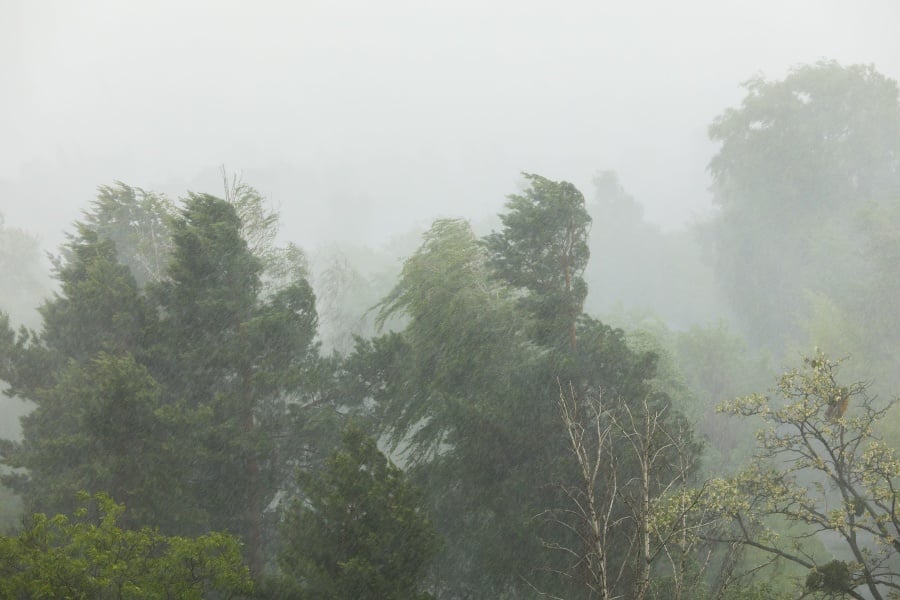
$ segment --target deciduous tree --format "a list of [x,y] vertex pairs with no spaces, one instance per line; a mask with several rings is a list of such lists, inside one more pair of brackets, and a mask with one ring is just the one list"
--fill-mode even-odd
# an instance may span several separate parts
[[72,516],[59,514],[51,518],[42,513],[31,515],[24,530],[16,536],[0,536],[0,595],[5,598],[29,599],[58,598],[121,598],[155,600],[199,600],[203,598],[222,599],[244,597],[252,591],[248,570],[242,563],[238,539],[226,534],[212,533],[194,538],[168,537],[151,528],[125,529],[119,525],[126,507],[112,501],[107,495],[99,494],[92,499],[83,494],[79,507]]
[[[723,404],[722,409],[733,414],[761,419],[765,427],[759,432],[759,454],[753,464],[733,479],[714,481],[715,493],[708,496],[711,505],[722,517],[735,525],[730,535],[719,534],[719,539],[756,548],[777,559],[788,561],[809,570],[803,585],[806,591],[858,598],[887,598],[896,596],[900,587],[900,574],[896,561],[900,547],[900,516],[897,509],[900,494],[895,485],[900,473],[900,457],[879,438],[879,429],[891,403],[879,403],[867,394],[865,383],[842,384],[838,378],[839,363],[820,353],[805,360],[802,368],[791,370],[780,377],[777,388],[784,402],[777,402],[759,394]],[[824,560],[804,551],[803,539],[816,536],[828,542],[835,555]],[[769,525],[775,516],[806,527],[795,536],[783,535]]]
[[710,163],[715,201],[720,209],[713,226],[717,278],[753,340],[781,352],[784,341],[797,338],[809,309],[804,291],[825,292],[832,297],[850,284],[859,270],[856,214],[868,203],[893,199],[900,181],[900,107],[897,84],[867,65],[842,66],[833,61],[795,68],[780,82],[757,77],[745,83],[747,93],[740,107],[727,110],[714,121],[709,130],[711,138],[722,145]]

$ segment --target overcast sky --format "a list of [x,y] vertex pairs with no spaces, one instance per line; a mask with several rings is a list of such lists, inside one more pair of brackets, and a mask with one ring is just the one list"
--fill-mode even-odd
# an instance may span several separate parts
[[900,3],[895,0],[643,1],[412,1],[390,0],[254,2],[0,0],[0,210],[9,226],[23,227],[53,246],[101,185],[116,180],[177,195],[188,189],[221,193],[218,165],[237,171],[281,206],[286,236],[308,249],[331,239],[373,243],[439,216],[480,217],[500,211],[505,195],[516,190],[520,170],[572,181],[588,195],[594,171],[616,169],[624,185],[645,207],[649,220],[671,229],[704,215],[710,208],[705,167],[714,149],[705,128],[724,108],[741,102],[741,82],[758,73],[780,79],[791,66],[830,57],[844,63],[870,63],[887,76],[900,79]]

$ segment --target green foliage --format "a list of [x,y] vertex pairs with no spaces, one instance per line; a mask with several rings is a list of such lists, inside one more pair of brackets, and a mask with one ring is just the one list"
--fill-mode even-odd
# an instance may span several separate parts
[[[129,507],[134,524],[151,524],[172,532],[194,534],[212,530],[230,530],[243,536],[255,576],[262,572],[267,533],[264,512],[279,490],[288,490],[295,465],[317,454],[312,437],[298,442],[287,435],[327,431],[328,427],[314,425],[305,408],[324,402],[333,364],[317,358],[315,298],[305,276],[305,259],[297,248],[279,251],[272,246],[273,217],[261,210],[261,200],[249,187],[242,187],[233,204],[209,195],[190,195],[176,214],[162,198],[122,185],[104,189],[64,248],[56,267],[61,291],[41,308],[44,325],[40,333],[22,330],[16,336],[5,322],[0,324],[0,341],[5,351],[0,373],[13,392],[36,403],[36,408],[23,422],[24,440],[0,445],[5,465],[19,469],[2,475],[33,512],[68,512],[75,490],[106,491]],[[162,271],[148,261],[150,256],[165,263]],[[254,254],[244,236],[250,236],[261,256]],[[128,265],[141,273],[140,286]]]
[[129,516],[137,522],[175,529],[185,512],[169,510],[172,504],[183,506],[185,499],[179,482],[183,436],[189,431],[187,414],[177,415],[162,403],[160,386],[130,354],[116,356],[102,352],[82,366],[73,361],[57,375],[57,382],[52,388],[41,390],[33,397],[38,407],[23,419],[24,441],[15,443],[4,442],[4,460],[9,467],[26,470],[4,474],[4,480],[25,497],[28,507],[72,511],[73,490],[106,491],[119,501],[132,505]]
[[30,518],[24,531],[15,536],[0,536],[0,597],[30,599],[73,598],[108,598],[161,600],[241,597],[252,592],[248,569],[242,563],[238,540],[228,534],[214,533],[195,538],[167,537],[152,529],[125,530],[119,524],[124,514],[124,506],[114,503],[108,496],[98,494],[91,499],[86,494],[80,497],[80,506],[71,517],[61,514],[49,518],[40,512]]
[[[414,466],[412,475],[424,488],[433,522],[447,541],[432,570],[439,588],[454,595],[489,598],[527,594],[533,585],[561,585],[550,573],[561,568],[559,559],[545,552],[538,534],[544,523],[534,517],[563,502],[562,487],[575,481],[577,470],[568,458],[565,430],[550,399],[556,396],[558,381],[571,381],[579,393],[600,393],[618,402],[649,400],[656,409],[669,403],[666,395],[654,392],[648,382],[655,374],[656,356],[631,352],[622,332],[580,314],[585,288],[580,276],[587,262],[587,218],[580,193],[569,185],[530,175],[531,190],[510,199],[510,214],[501,216],[506,229],[479,241],[464,221],[438,220],[425,235],[422,246],[405,262],[398,284],[382,303],[380,318],[407,317],[404,331],[361,341],[345,365],[353,396],[374,400],[359,407],[368,408],[406,462]],[[634,465],[625,460],[618,464],[623,478],[632,476]],[[623,546],[610,550],[614,556],[625,557]]]
[[[41,306],[40,311],[43,318],[43,327],[39,338],[34,340],[46,351],[50,363],[45,365],[51,372],[73,359],[80,363],[88,360],[100,351],[115,353],[130,351],[138,353],[149,345],[154,317],[151,307],[141,294],[136,281],[127,266],[119,263],[115,244],[82,224],[76,224],[76,234],[71,236],[64,248],[65,261],[56,264],[56,274],[61,291]],[[32,352],[37,359],[39,348],[33,348]]]
[[170,222],[176,213],[174,204],[164,196],[129,186],[117,181],[114,186],[100,186],[98,196],[91,204],[91,209],[84,212],[84,224],[99,236],[112,242],[117,249],[118,260],[129,269],[138,284],[157,283],[165,278],[172,248]]
[[856,378],[874,381],[877,386],[876,393],[889,394],[900,386],[900,379],[892,359],[894,351],[900,344],[900,248],[900,196],[876,202],[868,202],[853,218],[856,245],[851,250],[858,258],[853,275],[813,295],[813,309],[806,325],[809,342],[854,357],[853,374]]
[[530,292],[521,299],[521,303],[534,318],[535,332],[533,336],[539,343],[548,345],[575,344],[575,321],[582,311],[588,288],[582,277],[590,255],[588,240],[591,218],[586,211],[584,197],[570,182],[555,182],[534,174],[523,174],[530,185],[522,194],[509,195],[506,207],[508,211],[500,216],[504,230],[487,235],[484,240],[495,275],[514,288],[521,288]]
[[843,67],[833,61],[794,68],[782,82],[755,78],[746,83],[747,94],[740,108],[727,110],[710,126],[710,137],[722,146],[709,165],[714,179],[715,202],[722,208],[713,226],[717,278],[755,343],[765,343],[779,352],[784,341],[797,338],[800,323],[808,313],[803,290],[832,293],[851,284],[859,268],[855,216],[866,203],[893,200],[900,176],[895,158],[900,150],[900,105],[896,83],[868,66]]
[[[887,597],[898,574],[895,567],[900,537],[900,516],[895,508],[900,497],[894,485],[900,474],[900,457],[878,437],[877,431],[890,406],[876,405],[861,382],[843,385],[837,380],[838,364],[821,353],[804,360],[804,367],[784,373],[777,384],[783,403],[776,403],[758,394],[725,403],[720,408],[728,413],[761,418],[765,426],[758,434],[758,459],[734,479],[714,481],[706,505],[727,521],[737,525],[735,542],[746,544],[815,572],[805,581],[808,589],[842,593],[863,591],[875,598]],[[827,532],[838,562],[818,560],[800,543],[818,532]],[[794,535],[771,527],[771,517],[782,517],[789,522],[805,525],[805,530]],[[844,568],[850,568],[849,578],[844,576]]]
[[755,440],[744,424],[728,418],[715,410],[717,404],[727,399],[748,394],[767,385],[772,376],[766,355],[751,351],[742,338],[730,330],[723,321],[714,325],[702,327],[695,326],[686,331],[673,334],[672,345],[676,371],[683,375],[685,383],[692,395],[693,405],[685,410],[694,421],[698,433],[703,435],[707,443],[706,460],[709,472],[720,474],[737,469],[751,456]]
[[190,195],[172,226],[174,244],[168,279],[151,291],[164,313],[160,323],[162,342],[155,353],[169,394],[184,401],[189,408],[207,415],[192,434],[196,450],[188,476],[196,502],[209,516],[211,528],[241,532],[246,542],[254,575],[263,571],[265,537],[263,511],[290,477],[290,462],[299,458],[283,452],[293,447],[284,441],[297,422],[287,397],[297,402],[317,400],[306,385],[307,374],[318,369],[314,339],[316,323],[315,298],[307,281],[297,272],[263,294],[263,261],[252,253],[242,233],[242,222],[232,203],[207,195]]
[[439,546],[437,535],[421,510],[421,495],[406,479],[405,475],[379,451],[374,441],[356,426],[350,425],[344,432],[342,446],[330,456],[322,473],[305,472],[301,479],[302,499],[295,500],[281,527],[283,547],[279,561],[285,575],[303,598],[364,599],[405,599],[430,597],[417,591],[420,579]]
[[[150,431],[166,431],[155,427],[163,417],[155,412],[161,405],[153,379],[139,363],[152,339],[153,313],[127,268],[117,262],[115,245],[84,226],[78,226],[78,235],[71,238],[64,251],[67,260],[56,267],[61,291],[39,309],[45,323],[40,334],[22,329],[16,336],[7,328],[3,338],[8,353],[0,368],[0,376],[10,384],[9,394],[16,394],[35,403],[35,410],[23,418],[23,441],[4,441],[0,447],[5,465],[29,470],[3,473],[2,480],[23,496],[27,510],[46,512],[65,512],[71,509],[71,498],[78,489],[96,491],[108,489],[121,500],[131,500],[131,495],[119,496],[127,488],[136,493],[134,477],[143,470],[149,487],[168,481],[157,477],[171,462],[156,452],[165,444],[131,439],[139,430],[126,427],[148,427]],[[148,497],[134,508],[139,513],[156,501]],[[141,458],[132,470],[127,464],[126,457]],[[101,389],[108,397],[98,398],[95,390]]]
[[[467,397],[483,398],[491,394],[503,394],[502,389],[512,385],[509,367],[521,358],[520,351],[524,342],[521,336],[522,318],[516,311],[508,290],[490,278],[485,254],[467,223],[462,221],[437,221],[425,235],[423,245],[404,265],[398,284],[381,304],[380,321],[400,311],[411,318],[403,337],[410,350],[402,355],[410,360],[403,375],[409,381],[404,394],[393,397],[389,404],[382,405],[383,422],[387,423],[396,447],[410,432],[414,459],[434,456],[442,444],[457,442],[451,437],[458,433],[451,424],[465,409],[460,400]],[[398,352],[398,339],[389,345],[382,341],[377,349],[383,352]]]

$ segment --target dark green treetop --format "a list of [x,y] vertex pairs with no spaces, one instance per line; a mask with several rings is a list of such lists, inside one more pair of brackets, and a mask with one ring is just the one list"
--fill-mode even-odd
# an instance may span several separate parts
[[316,323],[315,300],[307,280],[297,277],[264,296],[261,278],[263,263],[251,251],[242,233],[243,224],[233,205],[212,196],[192,194],[185,202],[180,215],[172,224],[174,246],[167,279],[151,291],[162,309],[162,343],[157,352],[169,394],[188,403],[189,408],[209,410],[209,417],[194,434],[200,449],[192,466],[192,486],[198,502],[209,515],[211,528],[240,532],[245,540],[253,574],[263,571],[265,536],[262,512],[290,476],[288,465],[295,457],[287,456],[280,447],[292,425],[289,405],[302,399],[305,374],[316,366],[317,348],[313,341]]
[[352,424],[344,430],[342,446],[330,456],[323,472],[305,472],[301,478],[303,497],[294,501],[281,528],[283,547],[279,561],[289,586],[300,590],[302,597],[356,600],[400,600],[431,597],[420,592],[420,580],[439,546],[439,538],[422,510],[420,492],[409,483],[404,473],[379,451],[374,440]]
[[586,210],[583,196],[572,183],[552,181],[536,174],[523,174],[530,185],[522,194],[511,194],[506,205],[507,212],[500,216],[504,226],[502,231],[490,234],[484,240],[495,275],[514,287],[528,291],[521,301],[535,319],[536,339],[541,344],[562,345],[566,339],[572,349],[576,344],[575,320],[581,313],[588,289],[582,277],[589,258],[588,238],[591,219]]

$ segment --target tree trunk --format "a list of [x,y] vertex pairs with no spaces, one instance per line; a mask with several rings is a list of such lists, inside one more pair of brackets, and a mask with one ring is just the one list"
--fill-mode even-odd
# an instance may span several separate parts
[[[254,449],[246,459],[245,521],[247,529],[246,545],[246,552],[248,564],[252,578],[258,581],[262,574],[264,567],[264,562],[262,524],[262,499],[259,461]],[[251,438],[255,428],[253,409],[253,398],[251,386],[247,383],[249,379],[245,373],[242,393],[243,433],[247,438]]]

